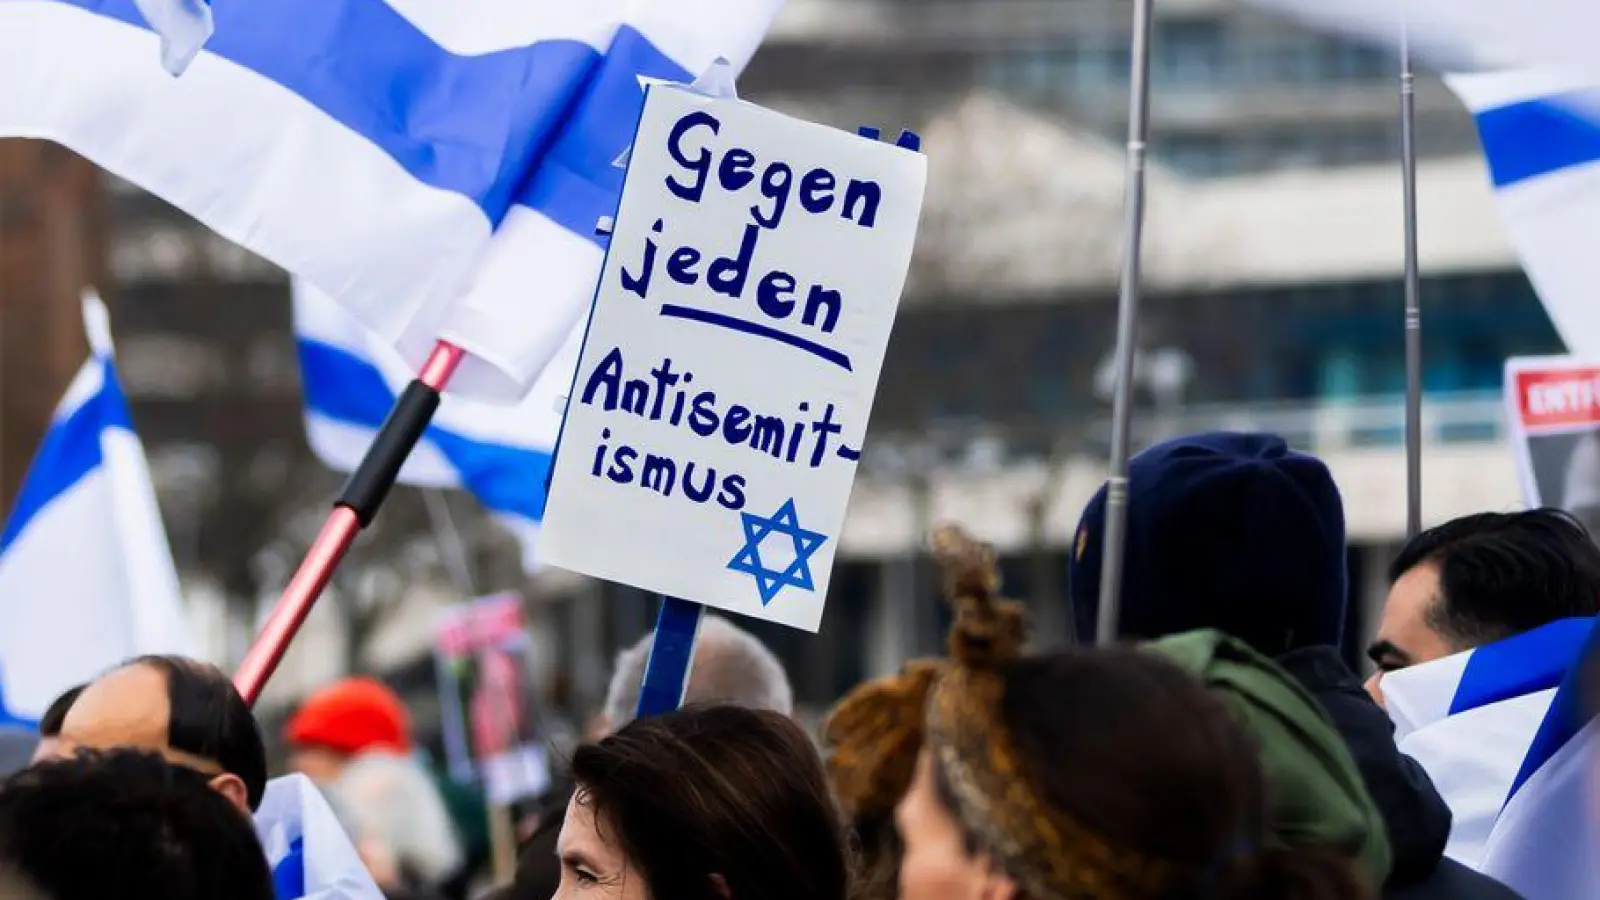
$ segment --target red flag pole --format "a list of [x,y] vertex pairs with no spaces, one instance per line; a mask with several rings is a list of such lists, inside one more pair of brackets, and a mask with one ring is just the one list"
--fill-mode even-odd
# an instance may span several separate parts
[[371,521],[438,406],[441,393],[455,373],[466,353],[460,348],[442,340],[436,343],[419,374],[397,401],[364,458],[348,480],[339,500],[234,676],[235,687],[252,707],[355,538]]

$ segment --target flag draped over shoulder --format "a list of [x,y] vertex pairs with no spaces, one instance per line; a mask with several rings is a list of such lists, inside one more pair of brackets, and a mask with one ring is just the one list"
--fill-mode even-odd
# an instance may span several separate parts
[[58,694],[130,656],[147,653],[190,653],[190,639],[182,611],[179,586],[141,444],[132,429],[128,406],[117,380],[106,310],[92,294],[83,303],[91,356],[71,383],[50,424],[0,538],[0,694],[5,705],[0,717],[36,721]]
[[[545,484],[561,422],[558,403],[569,388],[579,343],[574,339],[562,350],[518,406],[506,408],[447,394],[400,474],[400,482],[426,487],[463,489],[472,493],[522,543],[524,568],[533,569],[535,542],[545,503]],[[331,300],[299,280],[294,287],[295,328],[302,373],[308,443],[321,461],[335,470],[350,472],[358,466],[411,374],[393,349],[372,337]]]
[[1600,74],[1590,80],[1552,72],[1527,70],[1451,77],[1446,81],[1474,114],[1502,219],[1526,272],[1569,350],[1577,355],[1600,355],[1600,304],[1594,303],[1594,286],[1600,282],[1600,256],[1594,252],[1594,236],[1600,233]]
[[54,139],[181,208],[222,234],[315,284],[416,368],[439,337],[470,352],[451,385],[458,391],[508,402],[522,396],[571,334],[592,298],[603,255],[596,221],[615,212],[624,171],[614,165],[631,141],[643,100],[642,77],[687,82],[722,57],[741,68],[757,48],[782,0],[588,0],[578,3],[513,0],[214,0],[215,32],[181,78],[171,79],[153,60],[159,41],[131,0],[0,0],[0,134]]
[[[1553,817],[1574,816],[1562,829],[1589,835],[1589,816],[1582,804],[1563,810],[1558,806],[1569,798],[1549,790],[1552,783],[1579,784],[1585,776],[1584,747],[1593,747],[1593,728],[1584,729],[1572,681],[1585,647],[1595,633],[1593,617],[1557,621],[1524,634],[1385,676],[1383,689],[1399,748],[1422,765],[1453,812],[1454,824],[1446,855],[1520,890],[1528,900],[1564,900],[1589,895],[1527,890],[1529,864],[1555,872],[1557,835],[1527,840]],[[1576,884],[1600,884],[1600,869]]]
[[253,821],[271,867],[277,900],[383,900],[383,894],[374,882],[328,802],[305,775],[295,774],[270,781]]

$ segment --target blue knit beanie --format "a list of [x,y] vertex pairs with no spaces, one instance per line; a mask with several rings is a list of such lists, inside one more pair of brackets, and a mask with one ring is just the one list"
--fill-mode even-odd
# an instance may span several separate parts
[[[1310,645],[1338,645],[1343,632],[1347,597],[1345,526],[1340,495],[1326,466],[1315,457],[1293,451],[1277,435],[1218,432],[1181,437],[1152,447],[1131,460],[1126,547],[1118,631],[1123,637],[1149,639],[1209,627],[1232,634],[1269,656]],[[1070,587],[1079,635],[1093,636],[1098,608],[1106,496],[1104,485],[1084,510],[1071,554]]]

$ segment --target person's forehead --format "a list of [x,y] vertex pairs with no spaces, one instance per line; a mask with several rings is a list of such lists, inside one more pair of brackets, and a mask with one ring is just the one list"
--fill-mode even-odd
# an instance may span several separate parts
[[1391,587],[1386,604],[1386,614],[1396,614],[1409,618],[1422,615],[1432,603],[1437,600],[1440,586],[1438,566],[1430,562],[1416,565],[1400,576]]
[[85,747],[138,746],[159,749],[166,746],[170,712],[165,676],[156,669],[143,665],[132,665],[112,671],[89,685],[71,707],[62,725],[62,741]]

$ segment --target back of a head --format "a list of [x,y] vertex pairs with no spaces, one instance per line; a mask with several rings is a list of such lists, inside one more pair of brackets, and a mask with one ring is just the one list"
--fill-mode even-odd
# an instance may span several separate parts
[[170,707],[168,742],[171,748],[201,759],[214,761],[225,771],[238,777],[245,784],[249,809],[254,810],[259,807],[267,781],[266,753],[260,729],[249,707],[226,673],[212,665],[184,657],[170,656],[145,656],[130,661],[127,665],[145,665],[160,671],[166,677]]
[[[793,710],[793,691],[781,662],[760,640],[723,617],[707,613],[703,617],[694,652],[693,662],[684,700],[684,704],[722,703],[792,715]],[[618,728],[634,718],[651,646],[651,636],[619,653],[605,700],[604,713],[611,728]]]
[[[1234,716],[1191,675],[1146,651],[1119,648],[1107,650],[1072,649],[1047,656],[1019,659],[1004,670],[999,716],[1022,770],[1038,799],[1058,822],[1077,825],[1077,840],[1115,850],[1094,857],[1114,869],[1169,873],[1150,898],[1206,896],[1228,900],[1358,900],[1369,896],[1350,860],[1330,852],[1279,849],[1269,838],[1267,789],[1253,742]],[[940,789],[955,807],[957,790],[944,783]]]
[[355,759],[328,788],[328,797],[351,836],[359,843],[373,842],[383,847],[404,871],[427,885],[437,885],[455,873],[464,858],[448,809],[429,774],[415,758],[386,752],[370,752]]
[[[1154,638],[1204,628],[1222,629],[1273,656],[1301,646],[1339,644],[1344,629],[1347,587],[1345,528],[1341,497],[1327,467],[1317,458],[1291,450],[1281,438],[1264,434],[1210,433],[1178,438],[1145,450],[1131,461],[1119,631],[1125,637]],[[1079,634],[1093,634],[1099,599],[1106,493],[1103,486],[1084,510],[1071,559],[1070,588]]]
[[1515,635],[1566,617],[1591,616],[1600,611],[1600,549],[1582,525],[1570,515],[1552,507],[1512,513],[1484,513],[1461,517],[1421,533],[1408,542],[1389,568],[1391,582],[1423,564],[1438,567],[1439,596],[1428,612],[1429,624],[1461,651]]
[[779,713],[724,705],[693,707],[631,723],[597,743],[580,747],[571,764],[578,791],[572,802],[589,804],[608,841],[613,841],[647,882],[650,896],[678,900],[844,900],[849,880],[843,831],[820,760],[809,738],[791,719]]
[[119,750],[42,763],[9,778],[0,789],[0,869],[11,871],[50,900],[111,900],[145,898],[168,900],[270,900],[273,896],[271,877],[262,848],[250,823],[198,773],[141,751]]

